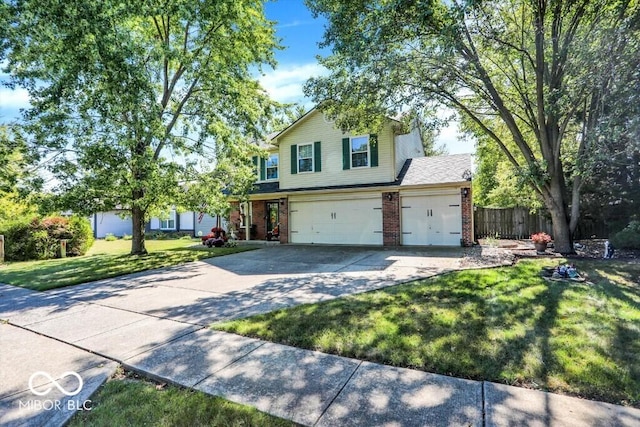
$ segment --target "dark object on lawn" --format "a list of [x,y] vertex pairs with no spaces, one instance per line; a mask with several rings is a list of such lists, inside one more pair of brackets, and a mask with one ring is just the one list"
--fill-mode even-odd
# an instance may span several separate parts
[[586,280],[582,277],[581,277],[575,265],[571,264],[565,264],[563,265],[559,265],[556,267],[544,267],[541,272],[542,277],[548,280],[556,280],[554,281],[569,280],[579,282],[583,282]]
[[202,236],[202,243],[209,247],[220,247],[224,245],[228,238],[224,229],[217,227],[213,227],[210,233],[205,236]]
[[606,241],[605,242],[605,246],[604,257],[605,259],[609,259],[613,258],[614,252],[615,252],[615,248],[612,243],[608,240]]

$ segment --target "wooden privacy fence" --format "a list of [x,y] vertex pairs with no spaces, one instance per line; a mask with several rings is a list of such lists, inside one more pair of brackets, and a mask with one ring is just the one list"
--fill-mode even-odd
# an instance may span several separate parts
[[552,235],[552,224],[551,219],[542,212],[531,213],[528,208],[488,208],[474,207],[474,230],[476,239],[489,237],[507,239],[526,239],[530,238],[531,234],[542,231]]
[[[551,219],[546,211],[539,211],[531,214],[528,208],[488,208],[474,207],[474,230],[476,239],[489,237],[507,239],[528,239],[532,234],[542,231],[553,236],[553,232]],[[582,216],[573,237],[575,240],[594,238],[608,238],[611,231],[604,221]]]

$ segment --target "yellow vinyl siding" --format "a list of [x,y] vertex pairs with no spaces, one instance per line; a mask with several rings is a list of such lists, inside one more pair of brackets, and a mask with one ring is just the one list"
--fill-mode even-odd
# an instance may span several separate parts
[[[382,132],[378,132],[378,150],[379,166],[372,167],[343,170],[342,151],[342,139],[347,137],[361,135],[345,133],[335,128],[333,124],[326,121],[322,113],[315,111],[289,130],[277,140],[280,156],[280,189],[302,188],[324,186],[346,185],[391,182],[395,180],[394,171],[393,133],[391,126],[387,126]],[[321,172],[291,174],[291,145],[312,143],[316,141],[321,141],[321,160],[322,168]]]

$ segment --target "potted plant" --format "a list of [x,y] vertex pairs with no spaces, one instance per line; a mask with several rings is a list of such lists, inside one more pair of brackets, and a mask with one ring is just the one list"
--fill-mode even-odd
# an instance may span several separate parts
[[531,235],[531,240],[533,241],[535,248],[538,253],[543,253],[546,251],[548,242],[551,242],[551,236],[544,232],[539,232]]

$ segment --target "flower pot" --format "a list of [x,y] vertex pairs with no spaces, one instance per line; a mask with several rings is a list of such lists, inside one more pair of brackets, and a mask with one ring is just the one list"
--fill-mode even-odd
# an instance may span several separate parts
[[534,242],[534,246],[538,254],[539,253],[545,253],[547,248],[547,243],[541,242]]

